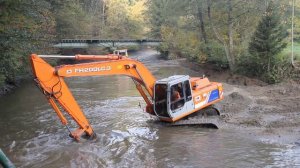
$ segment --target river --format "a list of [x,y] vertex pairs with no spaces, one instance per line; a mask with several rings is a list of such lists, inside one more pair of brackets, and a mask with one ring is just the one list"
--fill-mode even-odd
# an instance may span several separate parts
[[[0,116],[0,146],[17,167],[296,167],[300,167],[299,147],[287,144],[278,144],[251,136],[248,131],[240,131],[228,129],[219,130],[195,127],[167,127],[154,122],[154,118],[143,112],[139,105],[145,106],[131,79],[123,76],[109,76],[105,77],[80,77],[66,79],[74,95],[97,134],[97,140],[84,140],[77,142],[73,141],[68,135],[68,131],[60,122],[54,112],[47,103],[44,97],[31,81],[26,82],[12,93],[0,98],[0,105],[1,109]],[[131,53],[131,57],[138,59],[146,64],[158,79],[172,75],[179,74],[197,75],[192,69],[182,67],[175,61],[158,60],[156,51],[147,49]],[[75,124],[71,122],[71,128],[76,128]]]

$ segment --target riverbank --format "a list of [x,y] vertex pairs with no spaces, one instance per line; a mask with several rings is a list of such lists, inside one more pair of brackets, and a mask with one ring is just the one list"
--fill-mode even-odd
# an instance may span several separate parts
[[24,82],[32,80],[32,75],[30,74],[25,74],[27,75],[23,75],[17,76],[14,83],[4,83],[0,88],[0,97],[2,97],[12,92],[18,88],[23,86],[22,85]]
[[300,144],[300,139],[298,135],[300,131],[300,86],[299,81],[287,80],[277,84],[269,85],[259,80],[250,78],[243,76],[231,74],[228,70],[224,70],[220,71],[215,69],[211,66],[205,64],[201,65],[189,62],[185,60],[181,60],[179,65],[188,67],[196,71],[201,75],[205,74],[212,81],[222,82],[224,86],[225,99],[217,104],[221,109],[223,116],[226,116],[223,119],[227,126],[231,128],[241,129],[249,133],[249,135],[261,140],[276,143]]

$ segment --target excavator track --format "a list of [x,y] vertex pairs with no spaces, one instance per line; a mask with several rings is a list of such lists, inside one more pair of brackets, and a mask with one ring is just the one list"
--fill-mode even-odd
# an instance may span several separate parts
[[224,124],[222,120],[221,119],[219,109],[213,106],[210,106],[200,110],[199,111],[192,114],[180,120],[173,123],[163,122],[162,124],[166,126],[194,126],[207,128],[220,129]]

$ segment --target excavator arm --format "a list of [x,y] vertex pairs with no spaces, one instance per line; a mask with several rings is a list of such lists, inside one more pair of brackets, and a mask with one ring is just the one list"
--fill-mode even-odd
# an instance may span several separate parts
[[[46,97],[49,103],[57,114],[61,121],[68,129],[71,137],[78,141],[83,133],[89,136],[93,136],[94,132],[92,128],[72,94],[64,80],[65,77],[86,76],[118,75],[123,75],[131,77],[141,95],[147,104],[146,109],[147,112],[154,115],[153,106],[152,102],[149,97],[153,99],[153,95],[154,85],[156,80],[149,70],[141,63],[124,56],[116,55],[87,55],[63,56],[62,57],[79,60],[98,60],[99,62],[84,63],[69,65],[64,65],[53,67],[43,60],[42,57],[61,57],[61,56],[45,56],[32,54],[30,58],[35,81],[37,85]],[[62,110],[66,111],[79,126],[75,131],[71,132],[68,126],[68,122],[61,111]]]

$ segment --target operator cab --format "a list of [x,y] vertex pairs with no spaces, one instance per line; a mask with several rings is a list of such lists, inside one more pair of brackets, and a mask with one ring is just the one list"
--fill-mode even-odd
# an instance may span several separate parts
[[113,53],[115,55],[119,55],[128,57],[128,54],[127,49],[123,49],[119,50],[114,50]]
[[184,115],[188,112],[193,110],[194,108],[194,104],[192,100],[192,95],[191,91],[190,78],[188,75],[176,75],[170,77],[159,80],[156,82],[154,92],[154,110],[157,116],[162,120],[169,121],[173,121],[173,118],[179,117]]

